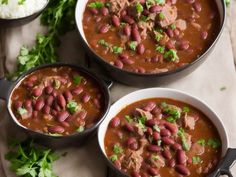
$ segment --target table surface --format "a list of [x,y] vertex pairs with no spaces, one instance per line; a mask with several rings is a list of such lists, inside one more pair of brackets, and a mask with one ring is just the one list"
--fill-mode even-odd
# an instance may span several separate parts
[[[228,134],[231,147],[236,147],[236,112],[235,108],[236,104],[236,77],[234,61],[236,54],[236,20],[232,18],[236,16],[236,1],[232,0],[232,4],[228,10],[228,18],[226,27],[218,43],[206,62],[190,75],[173,83],[158,86],[178,89],[198,97],[209,105],[220,117],[223,121]],[[61,177],[95,177],[104,177],[106,173],[106,167],[101,157],[97,146],[96,139],[89,142],[87,146],[81,148],[73,147],[61,150],[58,153],[68,152],[67,156],[60,158],[55,164],[54,168],[57,174]],[[7,61],[7,66],[9,70],[13,70],[15,66],[16,57],[22,44],[29,45],[33,44],[35,36],[38,32],[43,32],[46,30],[39,26],[38,19],[28,25],[7,31],[7,45],[12,47],[6,47]],[[63,37],[62,36],[63,43],[59,50],[59,54],[64,60],[70,58],[70,62],[82,65],[84,64],[83,58],[84,54],[76,32],[72,32]],[[9,163],[3,159],[7,149],[6,142],[8,137],[18,133],[11,129],[7,123],[7,115],[5,119],[1,120],[0,135],[0,158],[1,156],[0,173],[0,177],[14,177],[15,175],[8,170]],[[112,99],[113,102],[125,95],[141,88],[130,87],[116,83],[115,84],[111,91]],[[236,176],[236,169],[232,169],[232,173]],[[226,90],[220,91],[220,87],[226,87]],[[4,105],[1,109],[5,111]],[[92,158],[87,158],[89,156]]]

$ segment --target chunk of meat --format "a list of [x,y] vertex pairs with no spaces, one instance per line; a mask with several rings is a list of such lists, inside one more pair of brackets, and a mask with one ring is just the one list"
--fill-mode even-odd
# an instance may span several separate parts
[[176,20],[174,24],[175,24],[176,28],[177,28],[182,31],[186,30],[187,26],[187,25],[186,21],[182,19],[177,19],[179,20]]
[[154,22],[152,21],[148,21],[146,22],[140,21],[138,24],[139,29],[141,30],[140,34],[142,38],[142,39],[146,39],[146,38],[148,34],[148,32],[151,32],[153,30],[154,26]]
[[205,151],[205,147],[201,145],[196,142],[192,145],[192,146],[190,150],[189,155],[192,157],[198,155],[202,155]]
[[122,163],[122,165],[124,168],[131,169],[134,171],[139,171],[142,165],[143,159],[142,155],[145,145],[148,143],[146,139],[140,139],[140,147],[137,151],[131,150],[130,149],[126,150],[126,155],[123,160]]
[[128,0],[110,0],[109,3],[110,1],[110,6],[109,8],[110,12],[111,12],[119,16],[120,16],[121,11],[126,7],[130,5],[130,4]]
[[[170,39],[168,35],[165,33],[163,33],[162,36],[162,38],[161,38],[159,43],[161,44],[159,45],[166,46]],[[157,35],[155,34],[159,32],[154,32],[155,35]]]
[[191,130],[194,130],[196,121],[195,118],[196,117],[191,116],[186,113],[184,116],[183,121],[184,127],[185,127]]
[[153,117],[153,115],[148,111],[144,111],[143,109],[137,108],[136,109],[136,110],[141,116],[146,117],[146,120],[152,119]]
[[176,21],[177,17],[177,10],[176,6],[172,6],[168,4],[165,4],[162,9],[161,13],[162,13],[163,18],[159,18],[159,21],[158,22],[161,27],[166,27],[172,24]]

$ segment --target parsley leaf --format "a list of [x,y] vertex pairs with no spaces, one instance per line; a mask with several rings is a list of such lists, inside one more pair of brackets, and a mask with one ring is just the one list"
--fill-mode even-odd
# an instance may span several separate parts
[[193,165],[198,164],[202,161],[200,157],[198,156],[193,156],[192,159],[192,163],[195,164]]
[[129,115],[125,115],[125,119],[130,123],[134,121],[133,120]]
[[118,144],[115,144],[113,147],[113,151],[115,154],[119,154],[123,152],[122,146],[121,148]]
[[116,54],[119,54],[123,52],[123,48],[122,47],[114,46],[112,48],[112,52]]
[[21,115],[27,114],[28,111],[25,109],[21,107],[20,106],[17,110],[17,113]]
[[81,105],[78,105],[77,102],[76,102],[73,100],[72,100],[68,102],[66,106],[70,113],[73,114],[77,112],[81,109]]
[[73,80],[74,84],[79,85],[81,82],[83,78],[82,76],[76,75],[74,77],[73,75]]
[[118,160],[118,159],[117,155],[112,155],[111,157],[110,155],[110,160],[113,162],[117,160]]
[[219,140],[215,138],[210,138],[207,143],[207,145],[208,145],[214,148],[218,148],[222,145],[221,144],[220,140]]
[[136,10],[138,13],[142,13],[144,9],[142,5],[139,3],[137,3],[136,6]]
[[164,54],[164,59],[168,60],[169,61],[173,61],[173,62],[178,60],[179,58],[177,54],[177,51],[173,49],[171,49]]
[[199,139],[197,142],[199,145],[204,146],[206,145],[206,143],[205,139]]
[[75,130],[80,133],[84,131],[85,130],[84,126],[80,125],[82,126],[80,126]]
[[183,108],[182,112],[185,113],[191,112],[190,111],[189,107],[183,107]]
[[88,5],[88,7],[93,8],[101,8],[105,5],[101,2],[98,1],[94,2],[93,2]]
[[137,45],[138,45],[136,41],[131,41],[129,44],[129,48],[134,51],[136,51]]
[[190,149],[189,145],[187,143],[186,136],[185,138],[185,133],[183,128],[180,128],[178,132],[178,136],[180,136],[182,143],[183,148],[185,151],[189,151]]

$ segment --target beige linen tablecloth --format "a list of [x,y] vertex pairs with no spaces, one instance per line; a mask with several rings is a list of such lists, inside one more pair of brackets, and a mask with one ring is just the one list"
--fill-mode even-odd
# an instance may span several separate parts
[[[160,86],[178,89],[198,97],[211,106],[219,115],[224,123],[228,133],[231,147],[236,147],[236,77],[230,35],[229,28],[226,28],[223,33],[213,53],[209,57],[207,61],[194,72],[190,75],[182,79],[170,84]],[[68,152],[67,156],[60,158],[54,165],[55,172],[61,177],[105,177],[106,171],[106,167],[99,153],[97,145],[96,138],[95,138],[83,148],[73,147],[61,150],[57,153],[61,154],[65,152]],[[9,70],[14,69],[16,60],[15,58],[19,51],[20,46],[23,44],[29,45],[33,43],[35,38],[35,33],[46,30],[39,26],[38,21],[34,21],[34,22],[23,27],[10,30],[7,33],[7,65]],[[17,132],[8,125],[8,117],[5,113],[6,108],[2,107],[1,116],[5,115],[3,120],[0,123],[0,156],[1,160],[0,165],[0,177],[14,177],[14,174],[8,170],[9,164],[4,158],[4,155],[7,151],[7,144],[6,146],[7,137],[11,136],[20,135],[20,132]],[[78,64],[83,65],[84,61],[83,60],[84,54],[76,32],[72,32],[63,37],[63,44],[60,48],[60,55],[65,61],[69,61]],[[112,100],[113,102],[125,95],[140,88],[129,87],[121,84],[115,83],[111,91]],[[225,91],[220,91],[222,87],[226,87]],[[233,173],[236,177],[236,170],[233,170]]]

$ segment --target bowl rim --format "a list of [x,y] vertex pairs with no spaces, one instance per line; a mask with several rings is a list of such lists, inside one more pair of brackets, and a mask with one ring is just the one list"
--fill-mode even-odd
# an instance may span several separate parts
[[[96,130],[105,118],[108,113],[110,109],[111,103],[111,99],[109,87],[104,81],[91,71],[86,68],[73,64],[61,62],[56,62],[58,63],[47,64],[41,65],[31,69],[16,79],[11,86],[11,87],[8,94],[7,104],[7,109],[9,114],[11,118],[17,126],[28,132],[38,135],[45,136],[45,137],[58,139],[65,138],[70,138],[79,136],[83,136],[91,133]],[[104,105],[104,110],[102,114],[100,119],[91,127],[87,129],[86,129],[82,132],[75,132],[72,134],[67,135],[55,136],[48,134],[35,131],[26,127],[19,123],[19,122],[14,115],[11,109],[11,97],[14,90],[24,80],[27,76],[36,71],[46,68],[52,68],[54,67],[67,67],[74,68],[78,71],[93,79],[100,88],[104,96],[105,106]]]
[[[148,88],[135,91],[128,94],[122,97],[115,102],[111,107],[108,114],[100,125],[98,129],[97,137],[100,151],[101,151],[102,155],[106,162],[109,167],[114,171],[115,171],[125,177],[131,177],[125,173],[117,168],[115,166],[109,159],[105,151],[104,146],[104,141],[106,132],[109,124],[112,118],[109,114],[114,108],[115,106],[120,108],[119,109],[116,114],[126,107],[125,106],[129,105],[135,102],[151,98],[155,98],[155,96],[148,96],[144,94],[151,91],[162,91],[175,94],[176,95],[183,96],[187,97],[189,102],[193,102],[196,101],[200,105],[206,108],[209,113],[213,114],[214,117],[211,119],[209,118],[208,118],[211,122],[216,128],[216,129],[222,139],[222,137],[226,138],[223,140],[221,139],[222,143],[221,150],[221,156],[222,158],[225,154],[228,147],[229,149],[229,141],[228,134],[224,125],[223,122],[218,115],[207,103],[192,95],[186,92],[175,89],[169,88],[151,87],[153,88]],[[139,99],[136,99],[130,103],[120,105],[122,101],[127,100],[132,96],[137,94],[142,95]],[[177,99],[174,98],[174,100],[181,101],[181,102],[189,104],[194,107],[197,107],[189,103],[185,100]],[[221,133],[216,125],[218,124],[222,129],[223,127],[223,133],[222,131]],[[216,123],[211,120],[216,119],[218,122]],[[171,97],[165,96],[162,97],[165,98],[170,98],[171,100]],[[205,114],[203,111],[197,108],[197,109]],[[103,127],[103,124],[107,124],[108,125]],[[100,133],[104,131],[104,134]],[[108,120],[106,122],[106,119],[110,119]],[[160,97],[162,96],[157,96]]]
[[5,22],[11,22],[25,20],[36,15],[38,15],[44,11],[42,10],[45,10],[48,6],[50,2],[50,0],[47,0],[47,4],[46,2],[44,6],[33,13],[29,15],[17,18],[1,18],[0,16],[0,21]]
[[[144,77],[164,77],[170,75],[179,73],[182,71],[187,69],[203,60],[210,52],[216,44],[218,41],[223,31],[226,21],[226,6],[224,2],[224,0],[219,0],[219,1],[222,6],[222,20],[219,21],[221,21],[219,30],[217,33],[217,34],[214,39],[205,51],[197,58],[190,63],[188,63],[188,64],[166,72],[156,73],[141,73],[131,72],[131,71],[118,68],[112,65],[95,52],[92,48],[88,43],[85,36],[83,36],[78,24],[80,19],[77,14],[82,11],[80,6],[79,8],[79,4],[81,1],[77,1],[77,2],[75,10],[75,16],[76,26],[80,37],[82,41],[82,43],[86,50],[92,54],[96,60],[108,67],[110,67],[116,71],[119,72],[133,76]],[[86,1],[82,1],[83,2],[87,4],[88,0],[84,0]],[[218,7],[218,10],[221,16],[221,11]],[[83,21],[83,14],[81,17]],[[218,0],[214,0],[216,1]]]

